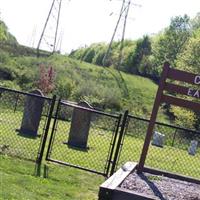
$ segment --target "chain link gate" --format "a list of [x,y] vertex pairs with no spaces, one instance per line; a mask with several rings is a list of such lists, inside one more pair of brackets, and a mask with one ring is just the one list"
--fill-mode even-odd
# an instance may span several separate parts
[[[122,114],[117,115],[109,114],[104,112],[98,111],[92,108],[88,108],[60,100],[59,101],[56,110],[53,116],[54,120],[49,142],[46,156],[46,160],[56,163],[77,168],[106,176],[108,176],[110,172],[110,169],[113,164],[113,154],[115,150],[115,145],[117,141]],[[86,146],[80,146],[79,142],[84,138],[77,138],[72,142],[71,138],[73,138],[74,130],[78,133],[82,129],[83,133],[81,134],[85,134],[87,128],[88,130],[86,144]],[[88,124],[84,125],[84,124],[87,120]]]

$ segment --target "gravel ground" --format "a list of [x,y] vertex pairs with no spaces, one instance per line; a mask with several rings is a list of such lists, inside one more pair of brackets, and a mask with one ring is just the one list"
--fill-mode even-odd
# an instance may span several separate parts
[[178,180],[162,176],[158,176],[146,173],[139,175],[136,173],[132,173],[127,177],[121,185],[122,186],[119,187],[128,189],[134,191],[138,193],[154,196],[155,196],[155,199],[162,200],[200,200],[200,185],[183,181]]

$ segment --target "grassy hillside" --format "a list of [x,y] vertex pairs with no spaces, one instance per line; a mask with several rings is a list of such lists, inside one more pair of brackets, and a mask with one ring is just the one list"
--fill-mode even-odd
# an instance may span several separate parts
[[120,89],[116,80],[116,76],[119,82],[120,79],[117,71],[112,69],[109,70],[104,68],[72,59],[62,55],[53,55],[49,57],[42,58],[38,58],[31,56],[11,56],[5,51],[1,54],[0,63],[0,77],[1,81],[0,86],[9,87],[26,91],[30,91],[32,89],[37,87],[36,83],[39,78],[39,66],[43,65],[47,67],[52,66],[56,72],[55,87],[52,93],[61,96],[62,98],[74,101],[86,100],[96,107],[106,109],[117,111],[128,109],[134,114],[148,117],[151,111],[155,95],[158,86],[149,79],[138,76],[122,73],[123,78],[128,89],[129,95],[124,95],[123,89]]
[[[149,79],[138,76],[122,73],[121,74],[124,80],[121,79],[118,71],[110,68],[105,68],[76,60],[67,56],[55,54],[50,56],[36,57],[36,50],[31,48],[19,45],[15,37],[10,34],[5,24],[1,21],[0,26],[1,24],[0,55],[0,86],[26,91],[28,91],[39,87],[38,80],[41,79],[41,66],[47,69],[52,67],[56,74],[54,85],[55,85],[54,90],[48,94],[50,96],[56,94],[64,99],[75,101],[86,100],[93,106],[100,109],[104,109],[114,111],[123,111],[127,109],[133,114],[149,118],[157,88],[157,85]],[[124,88],[128,89],[127,93]],[[162,118],[166,118],[161,114]]]

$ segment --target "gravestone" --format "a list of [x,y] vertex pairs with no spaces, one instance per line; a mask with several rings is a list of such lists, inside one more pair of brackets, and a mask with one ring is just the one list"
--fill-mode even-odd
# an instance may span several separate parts
[[[22,134],[26,136],[35,137],[38,135],[38,130],[41,118],[44,103],[44,99],[39,97],[33,96],[27,96],[25,102],[23,116],[20,130],[18,131]],[[34,94],[41,96],[41,97],[44,96],[42,92],[39,90],[35,90],[29,93]]]
[[190,144],[190,146],[188,150],[188,153],[191,155],[195,155],[196,153],[196,152],[198,145],[198,141],[194,140],[192,140]]
[[160,133],[156,131],[155,131],[153,136],[153,140],[152,140],[151,144],[159,147],[163,147],[164,143],[165,135]]
[[[77,108],[74,108],[74,112],[73,110],[71,125],[69,134],[68,143],[66,143],[70,146],[79,148],[83,149],[87,149],[87,144],[89,132],[91,119],[91,112]],[[79,106],[92,109],[92,108],[87,102],[83,101],[83,102],[78,103],[78,107]]]

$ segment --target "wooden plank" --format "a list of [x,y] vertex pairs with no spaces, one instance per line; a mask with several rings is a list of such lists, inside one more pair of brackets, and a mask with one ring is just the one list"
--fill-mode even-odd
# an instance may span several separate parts
[[114,189],[120,185],[123,180],[124,180],[127,175],[129,175],[132,170],[136,168],[137,164],[137,163],[132,162],[128,162],[125,164],[116,172],[99,187],[102,187],[112,189]]
[[118,187],[119,188],[116,188],[113,194],[112,200],[155,200],[159,198],[156,197],[151,196],[153,195],[146,195],[138,193],[134,191],[129,190]]
[[132,162],[128,162],[124,165],[116,172],[102,184],[101,185],[99,191],[99,200],[113,199],[112,198],[112,196],[114,191],[122,182],[136,167],[137,165],[137,163]]
[[179,70],[170,68],[169,72],[168,73],[168,77],[169,79],[181,81],[193,84],[199,85],[200,83],[200,75],[195,74]]
[[166,83],[164,89],[165,90],[169,92],[173,92],[184,95],[190,96],[196,98],[200,98],[200,90],[197,90],[185,87],[185,86],[176,85],[171,83]]
[[194,110],[195,111],[200,111],[200,103],[193,102],[182,99],[175,97],[164,95],[162,97],[162,102],[164,102],[174,105],[181,107],[182,107]]

